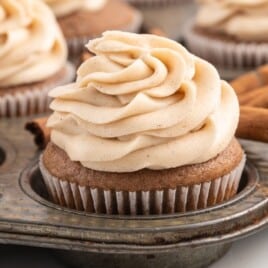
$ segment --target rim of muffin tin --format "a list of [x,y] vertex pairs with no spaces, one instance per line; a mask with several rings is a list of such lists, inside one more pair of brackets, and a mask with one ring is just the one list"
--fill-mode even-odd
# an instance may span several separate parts
[[[263,178],[259,176],[256,168],[248,160],[245,167],[243,176],[248,179],[246,186],[234,197],[228,201],[222,203],[209,208],[189,212],[158,215],[139,216],[97,214],[65,208],[46,200],[33,190],[31,186],[31,177],[39,170],[37,161],[36,160],[22,172],[19,181],[20,187],[26,195],[41,205],[58,212],[59,216],[66,213],[73,217],[84,220],[85,215],[88,223],[86,227],[75,226],[71,226],[72,239],[78,239],[73,242],[66,242],[66,246],[71,249],[90,252],[138,254],[168,252],[184,247],[199,247],[226,244],[262,229],[268,224],[268,183]],[[87,238],[88,243],[82,242],[76,233],[77,231],[87,236],[89,231],[95,233],[94,238]],[[68,228],[63,222],[58,226]],[[55,236],[52,240],[52,245],[57,239]]]
[[[21,189],[31,198],[37,202],[43,205],[57,210],[79,215],[83,216],[92,217],[114,219],[138,220],[149,219],[167,219],[179,217],[184,217],[212,212],[212,211],[222,209],[228,206],[235,205],[247,196],[251,194],[259,183],[260,178],[256,168],[248,161],[247,161],[244,169],[242,178],[239,187],[239,192],[235,196],[228,200],[218,204],[212,206],[207,208],[190,211],[156,215],[155,214],[147,215],[127,215],[109,214],[90,212],[73,209],[56,204],[49,200],[48,194],[44,184],[43,179],[38,166],[38,162],[35,162],[24,170],[21,175],[19,181]],[[39,183],[35,181],[38,180],[43,184],[44,190],[46,197],[41,195],[33,184]]]

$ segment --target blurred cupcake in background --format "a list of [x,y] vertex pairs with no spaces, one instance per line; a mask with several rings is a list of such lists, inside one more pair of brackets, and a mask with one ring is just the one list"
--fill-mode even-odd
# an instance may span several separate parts
[[54,12],[62,29],[64,35],[67,41],[69,52],[69,57],[76,62],[79,62],[80,57],[85,45],[88,41],[90,39],[101,35],[103,31],[117,29],[115,30],[120,30],[132,32],[139,32],[142,22],[142,16],[139,11],[120,0],[44,0],[52,9]]
[[69,82],[73,80],[75,73],[73,66],[66,62],[67,56],[67,47],[64,38],[52,12],[41,0],[4,0],[0,2],[0,108],[0,117],[7,117],[21,116],[48,111],[49,99],[47,95],[50,89]]
[[144,32],[148,33],[153,28],[158,28],[162,30],[165,34],[165,36],[175,40],[180,41],[181,37],[182,30],[188,18],[194,15],[195,7],[193,0],[124,0],[127,2],[141,10],[144,16]]
[[188,47],[195,54],[206,59],[215,65],[221,70],[226,69],[226,75],[231,78],[244,71],[268,62],[268,0],[263,0],[199,0],[200,7],[196,17],[195,21],[190,23],[185,32],[185,40]]

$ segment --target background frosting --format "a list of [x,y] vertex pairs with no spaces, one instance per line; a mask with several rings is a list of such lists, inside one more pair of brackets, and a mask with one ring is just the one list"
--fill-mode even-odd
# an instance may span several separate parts
[[150,35],[139,35],[114,31],[104,32],[103,37],[89,42],[88,48],[97,55],[84,62],[78,70],[78,77],[75,83],[54,89],[50,94],[54,99],[50,107],[55,111],[49,120],[48,125],[52,130],[51,141],[64,150],[73,161],[80,161],[83,166],[96,170],[120,172],[129,172],[145,168],[154,169],[163,169],[203,162],[213,158],[227,147],[233,137],[238,122],[239,108],[236,96],[232,88],[225,82],[221,81],[217,72],[212,65],[194,56],[179,44],[166,38]]
[[44,0],[52,9],[56,16],[59,17],[65,16],[70,14],[82,8],[86,8],[90,10],[95,11],[100,9],[105,5],[106,1],[107,0]]
[[42,1],[36,0],[1,0],[0,5],[0,87],[5,87],[18,85],[41,81],[54,74],[62,68],[66,61],[67,51],[66,45],[61,32],[57,24],[53,14],[47,6]]
[[240,40],[249,41],[268,41],[268,0],[200,0],[200,8],[197,15],[196,24],[201,27],[213,32],[224,33],[234,37]]

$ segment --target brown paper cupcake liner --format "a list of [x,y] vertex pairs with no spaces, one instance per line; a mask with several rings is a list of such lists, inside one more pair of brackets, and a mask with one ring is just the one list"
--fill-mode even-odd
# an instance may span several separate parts
[[268,176],[268,143],[261,142],[257,141],[242,139],[239,140],[239,141],[246,152],[248,157],[255,165],[259,170],[267,174]]
[[81,186],[76,183],[61,180],[51,175],[45,167],[41,155],[40,162],[40,169],[51,201],[62,206],[86,212],[108,214],[131,215],[141,215],[164,214],[189,211],[206,208],[222,202],[229,199],[234,196],[237,192],[245,161],[245,155],[236,168],[228,174],[208,182],[186,186],[179,186],[174,189],[157,190],[147,191],[135,191],[133,192],[101,189],[88,186]]
[[[77,67],[81,62],[81,57],[82,53],[86,51],[85,45],[89,42],[88,41],[94,38],[99,37],[99,35],[91,35],[87,36],[81,37],[68,38],[67,41],[69,56],[69,60],[75,64]],[[142,15],[139,11],[135,11],[135,14],[132,22],[129,24],[120,28],[120,30],[130,32],[139,33],[142,25],[143,20]]]
[[183,34],[186,45],[191,52],[196,55],[209,61],[216,66],[221,68],[246,70],[251,68],[256,67],[268,62],[268,43],[240,42],[229,41],[221,40],[207,36],[194,30],[194,23],[190,22],[186,27]]
[[125,1],[133,5],[140,6],[156,7],[159,6],[161,7],[166,6],[176,4],[186,3],[193,2],[192,0],[127,0]]
[[51,100],[48,96],[48,92],[53,88],[70,82],[74,79],[75,75],[75,70],[73,65],[69,63],[66,66],[66,74],[63,78],[52,83],[44,83],[41,88],[39,87],[35,89],[28,90],[21,92],[17,92],[13,94],[6,94],[0,97],[0,117],[14,117],[25,116],[39,113],[43,113],[48,111]]

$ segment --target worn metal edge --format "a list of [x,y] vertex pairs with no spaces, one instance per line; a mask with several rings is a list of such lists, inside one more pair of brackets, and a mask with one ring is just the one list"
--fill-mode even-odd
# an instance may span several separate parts
[[195,239],[167,245],[152,245],[154,246],[139,245],[117,244],[99,243],[88,241],[83,241],[72,239],[57,238],[57,239],[47,236],[25,235],[10,233],[6,233],[0,232],[0,243],[7,244],[25,245],[58,249],[82,251],[100,253],[116,253],[137,254],[160,253],[170,252],[172,250],[176,250],[182,247],[199,247],[221,243],[228,243],[246,237],[266,228],[268,223],[268,216],[267,216],[254,225],[250,225],[240,230],[228,233],[224,235],[220,235],[198,239]]

